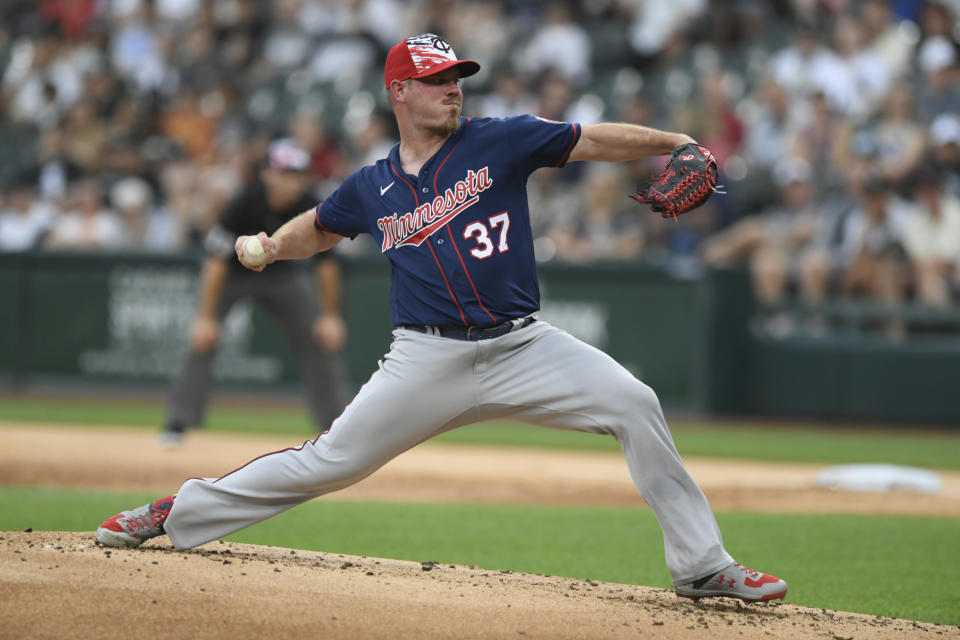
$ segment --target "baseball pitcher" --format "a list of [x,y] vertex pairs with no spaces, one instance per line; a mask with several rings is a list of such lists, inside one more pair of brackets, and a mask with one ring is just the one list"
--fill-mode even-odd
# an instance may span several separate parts
[[478,62],[457,59],[450,45],[437,35],[421,34],[397,43],[388,54],[384,82],[402,139],[385,158],[352,174],[328,199],[282,226],[273,235],[257,234],[265,255],[246,261],[242,236],[234,246],[240,262],[258,272],[276,261],[308,257],[364,232],[372,236],[391,265],[393,341],[373,375],[327,431],[301,446],[262,456],[218,479],[189,479],[174,495],[109,518],[96,532],[100,544],[135,547],[146,539],[166,533],[177,549],[188,549],[229,534],[314,498],[356,483],[402,452],[442,432],[480,421],[505,420],[614,435],[622,447],[632,479],[661,524],[667,563],[677,595],[692,598],[726,596],[753,602],[785,597],[787,586],[784,580],[740,565],[727,553],[710,506],[679,457],[655,393],[609,356],[537,318],[540,300],[525,184],[537,168],[582,161],[614,162],[670,153],[686,145],[664,175],[639,189],[637,196],[663,215],[676,216],[703,202],[716,184],[712,155],[688,136],[632,125],[608,123],[585,126],[524,116],[493,120],[462,117],[461,79],[479,71]]

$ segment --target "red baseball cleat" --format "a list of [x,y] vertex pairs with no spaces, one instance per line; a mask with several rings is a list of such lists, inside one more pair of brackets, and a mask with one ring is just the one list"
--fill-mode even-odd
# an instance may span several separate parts
[[734,563],[713,575],[695,582],[676,586],[675,591],[678,596],[698,600],[704,597],[728,597],[750,602],[756,602],[784,598],[787,592],[787,583],[781,579]]
[[169,496],[132,510],[122,512],[106,520],[97,530],[96,539],[101,544],[112,547],[136,547],[146,540],[164,534],[163,525],[173,505],[174,496]]

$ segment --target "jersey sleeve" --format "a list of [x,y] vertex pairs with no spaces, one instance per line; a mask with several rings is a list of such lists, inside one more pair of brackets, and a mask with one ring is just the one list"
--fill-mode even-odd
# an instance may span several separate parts
[[360,178],[360,171],[350,175],[339,188],[327,198],[317,205],[314,225],[319,229],[347,237],[354,238],[361,233],[368,231],[363,205],[359,196],[358,185]]
[[540,167],[561,167],[565,165],[571,152],[581,135],[581,127],[580,123],[558,122],[544,119],[531,115],[505,118],[506,134],[511,152],[518,154],[518,164],[530,172]]

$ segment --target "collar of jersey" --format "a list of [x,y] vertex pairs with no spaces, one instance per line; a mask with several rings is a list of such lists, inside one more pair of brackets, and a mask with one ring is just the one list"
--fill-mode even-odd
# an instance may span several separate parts
[[[420,171],[420,176],[413,176],[403,171],[403,175],[409,179],[414,183],[419,183],[421,177],[429,176],[434,171],[434,165],[438,160],[438,158],[442,160],[454,145],[457,144],[464,134],[471,118],[460,116],[460,123],[458,128],[445,142],[437,152],[426,161]],[[389,157],[394,166],[398,171],[402,171],[402,166],[399,156],[399,143],[390,150]]]

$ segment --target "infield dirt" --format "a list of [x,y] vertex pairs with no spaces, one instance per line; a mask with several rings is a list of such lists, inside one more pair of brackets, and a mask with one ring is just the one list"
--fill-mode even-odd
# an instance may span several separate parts
[[[165,537],[132,551],[95,547],[92,532],[0,532],[0,638],[114,638],[119,635],[177,638],[218,638],[309,637],[339,639],[526,638],[561,639],[647,638],[821,638],[827,640],[921,637],[960,638],[959,628],[782,604],[745,605],[724,598],[693,603],[662,589],[508,572],[216,542],[187,553],[173,551]],[[430,444],[407,452],[360,484],[324,499],[581,504],[640,504],[620,455],[437,445]],[[258,454],[302,443],[283,437],[252,437],[198,432],[183,449],[158,452],[153,432],[119,429],[82,429],[52,425],[18,425],[0,422],[0,483],[172,492],[187,476],[219,476]],[[817,465],[769,465],[726,461],[688,460],[689,468],[718,509],[960,515],[960,474],[944,474],[944,491],[935,496],[835,492],[814,487]]]
[[663,589],[497,571],[454,565],[437,565],[229,543],[213,543],[191,552],[174,552],[168,545],[151,541],[138,550],[112,550],[94,546],[91,533],[0,532],[0,638],[115,638],[119,635],[140,637],[257,639],[306,637],[342,640],[389,638],[393,640],[436,638],[536,638],[547,639],[694,638],[729,639],[758,638],[887,639],[910,637],[960,637],[959,629],[896,619],[805,608],[787,604],[742,604],[724,598],[691,603]]

